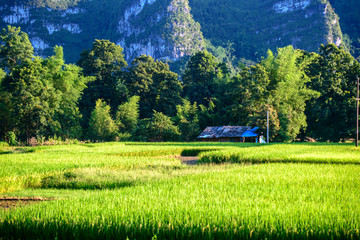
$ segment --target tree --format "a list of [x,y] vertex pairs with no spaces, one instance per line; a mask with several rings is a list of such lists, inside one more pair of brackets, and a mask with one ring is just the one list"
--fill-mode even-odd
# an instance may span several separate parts
[[33,58],[33,48],[27,34],[21,31],[20,27],[7,26],[7,28],[2,30],[0,37],[0,67],[6,70],[11,72],[15,66],[20,65],[23,61],[28,60]]
[[154,111],[152,118],[141,119],[134,132],[132,139],[136,141],[175,141],[179,140],[180,135],[179,128],[172,122],[170,117],[167,116],[162,113]]
[[177,114],[175,118],[175,121],[179,127],[179,129],[181,133],[182,140],[187,141],[189,141],[193,140],[199,135],[201,131],[199,127],[198,110],[197,103],[192,104],[187,100],[183,100],[183,104],[177,106]]
[[176,105],[181,104],[181,98],[180,94],[182,89],[181,83],[178,81],[178,77],[176,73],[171,72],[168,65],[160,61],[156,61],[150,56],[143,55],[138,57],[133,61],[126,79],[125,83],[130,95],[136,95],[140,97],[140,116],[143,118],[151,117],[153,110],[160,111],[167,115],[172,116],[176,114]]
[[14,67],[12,74],[6,77],[3,84],[4,88],[11,96],[11,115],[13,126],[20,132],[19,136],[28,140],[33,136],[38,135],[44,135],[52,129],[60,127],[58,123],[54,118],[54,114],[59,107],[60,98],[51,82],[45,76],[46,69],[42,66],[43,60],[37,57],[36,56],[33,60],[27,59],[19,66]]
[[99,98],[96,102],[95,109],[92,111],[89,124],[90,131],[90,135],[91,139],[96,140],[113,140],[116,134],[117,130],[117,128],[115,123],[111,117],[110,112],[110,106],[106,104],[107,103],[100,99]]
[[55,134],[64,138],[80,138],[82,134],[82,130],[80,125],[81,115],[78,106],[78,102],[88,82],[92,81],[93,77],[84,77],[82,74],[82,69],[76,65],[70,64],[65,64],[63,56],[63,48],[56,46],[54,49],[54,55],[44,60],[43,65],[46,70],[45,76],[53,85],[56,90],[58,95],[60,98],[59,107],[55,113],[54,117],[59,124],[60,128],[55,130],[52,134]]
[[5,79],[6,73],[0,67],[0,123],[1,121],[0,128],[0,138],[4,137],[6,133],[10,130],[11,114],[10,110],[11,108],[11,95],[6,91],[5,90],[3,86],[3,80]]
[[269,73],[263,64],[258,64],[249,68],[245,68],[241,73],[234,77],[228,86],[230,98],[234,101],[229,110],[231,121],[236,125],[255,126],[259,127],[263,132],[266,128],[266,119],[267,111],[269,111],[270,133],[271,139],[275,140],[280,127],[277,111],[271,103],[269,87],[270,82]]
[[312,81],[309,83],[309,87],[321,93],[320,97],[311,101],[306,110],[308,118],[308,126],[307,135],[314,138],[324,141],[328,140],[336,142],[350,137],[354,137],[356,117],[353,110],[356,109],[356,79],[360,72],[360,65],[349,53],[333,44],[329,44],[320,46],[319,54],[308,68],[307,73],[310,77]]
[[184,74],[182,78],[184,87],[184,97],[186,97],[192,102],[196,102],[200,104],[208,106],[209,102],[211,101],[216,89],[216,79],[222,78],[222,74],[221,69],[218,62],[216,61],[214,56],[210,53],[206,51],[201,51],[192,56],[188,63]]
[[139,115],[139,102],[140,98],[138,96],[134,96],[129,99],[129,101],[120,105],[119,104],[118,110],[116,114],[116,123],[118,127],[121,132],[126,132],[130,133],[134,131],[135,127],[137,126]]
[[270,82],[269,86],[271,92],[270,96],[271,102],[278,114],[280,126],[277,139],[281,141],[294,141],[301,129],[306,128],[307,125],[305,112],[306,102],[319,96],[318,92],[307,88],[306,84],[311,80],[309,78],[304,71],[311,61],[311,56],[306,56],[301,50],[294,50],[292,46],[287,47],[278,49],[277,55],[274,58],[271,53],[270,53],[267,59],[265,59],[263,63],[270,73]]
[[1,134],[9,130],[13,130],[23,139],[29,140],[32,136],[38,135],[45,136],[51,136],[55,135],[65,137],[80,137],[81,133],[81,129],[79,123],[81,116],[77,107],[77,102],[89,79],[82,76],[81,69],[74,65],[66,65],[63,58],[63,51],[62,47],[54,47],[55,54],[47,59],[43,59],[32,55],[32,48],[26,34],[21,32],[19,28],[13,28],[9,27],[7,35],[3,33],[2,37],[3,43],[1,47],[2,54],[14,54],[18,52],[19,56],[7,58],[3,56],[2,61],[8,71],[0,71],[1,78],[0,95],[1,100],[0,111],[5,113],[0,115],[4,124],[1,129]]
[[233,79],[233,90],[232,94],[235,100],[233,108],[236,112],[235,116],[241,119],[241,122],[249,125],[258,126],[264,131],[265,127],[266,111],[270,112],[271,134],[272,140],[283,141],[293,141],[303,128],[307,126],[305,112],[306,102],[313,98],[318,97],[318,93],[316,91],[309,89],[306,85],[310,80],[305,73],[305,69],[311,63],[311,56],[305,55],[301,50],[294,50],[292,46],[283,48],[279,48],[276,56],[269,50],[268,57],[257,65],[242,72],[238,77]]
[[151,119],[149,129],[150,138],[148,138],[152,141],[176,141],[178,140],[180,135],[179,128],[176,126],[174,124],[171,120],[171,118],[163,114],[164,113],[154,111],[153,117]]
[[78,65],[83,68],[85,76],[91,76],[95,77],[95,80],[89,83],[87,88],[84,92],[80,103],[81,111],[85,117],[85,121],[89,118],[90,112],[94,107],[95,101],[100,98],[110,105],[112,109],[116,109],[118,105],[126,99],[126,89],[124,89],[123,80],[124,69],[128,65],[124,58],[123,49],[119,46],[107,40],[95,40],[91,49],[82,51]]

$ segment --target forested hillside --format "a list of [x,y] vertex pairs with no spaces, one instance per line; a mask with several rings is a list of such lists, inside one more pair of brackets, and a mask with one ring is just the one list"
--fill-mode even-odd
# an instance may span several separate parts
[[235,47],[237,56],[255,60],[260,58],[265,55],[267,49],[274,49],[288,45],[309,51],[316,51],[319,44],[328,42],[340,45],[343,37],[337,19],[337,17],[330,4],[324,0],[288,0],[284,1],[264,0],[241,1],[235,0],[224,1],[210,0],[194,0],[190,2],[193,9],[194,18],[202,24],[202,28],[205,37],[211,40],[214,44],[219,45],[224,44],[224,40],[233,42]]
[[[4,29],[8,25],[20,26],[28,34],[36,52],[43,56],[50,56],[54,45],[63,45],[65,58],[71,62],[76,62],[79,58],[81,50],[90,48],[93,39],[108,39],[123,47],[126,59],[130,61],[143,52],[157,59],[177,60],[204,48],[203,36],[214,46],[232,47],[238,60],[242,58],[256,61],[266,55],[267,48],[272,50],[289,45],[309,51],[317,51],[320,44],[325,43],[334,43],[349,48],[350,38],[355,47],[359,46],[358,14],[359,1],[297,0],[255,0],[251,1],[239,0],[134,0],[130,1],[118,0],[15,0],[5,0],[0,3],[0,27]],[[343,36],[342,29],[349,37]]]
[[356,0],[330,0],[330,2],[335,9],[336,13],[340,16],[340,23],[342,30],[344,34],[348,35],[351,44],[353,48],[351,53],[358,57],[360,56],[360,10],[359,12],[360,6],[360,1]]

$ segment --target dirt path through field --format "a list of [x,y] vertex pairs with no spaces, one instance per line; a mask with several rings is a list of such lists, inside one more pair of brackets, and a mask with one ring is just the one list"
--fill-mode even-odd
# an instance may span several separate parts
[[199,159],[199,157],[195,156],[180,156],[179,158],[182,162],[183,163],[187,165],[196,165]]
[[48,201],[52,199],[36,198],[23,198],[5,197],[0,197],[0,209],[2,210],[6,210],[14,208],[20,206],[32,204],[39,202],[46,201]]

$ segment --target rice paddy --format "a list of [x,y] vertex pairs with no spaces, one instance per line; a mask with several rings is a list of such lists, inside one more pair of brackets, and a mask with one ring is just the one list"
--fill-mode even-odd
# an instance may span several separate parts
[[[0,154],[0,196],[39,197],[54,199],[0,211],[0,239],[105,239],[276,239],[360,239],[360,151],[351,145],[343,144],[281,144],[267,145],[224,143],[103,143],[78,145],[34,147],[32,151],[16,152],[9,148],[3,149],[4,154]],[[193,166],[182,164],[180,159],[173,157],[181,155],[199,154],[201,164]]]

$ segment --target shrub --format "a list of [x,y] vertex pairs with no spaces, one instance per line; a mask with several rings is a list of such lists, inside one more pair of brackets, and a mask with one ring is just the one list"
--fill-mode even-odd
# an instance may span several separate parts
[[6,136],[6,140],[9,145],[12,146],[16,146],[18,145],[17,138],[14,132],[10,131],[8,132],[7,132]]

